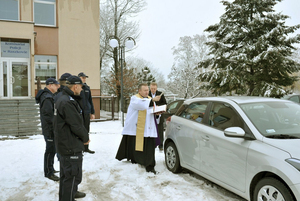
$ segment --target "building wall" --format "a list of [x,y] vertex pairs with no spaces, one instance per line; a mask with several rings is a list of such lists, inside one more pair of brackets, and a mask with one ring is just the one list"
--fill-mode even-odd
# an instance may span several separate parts
[[[78,72],[83,72],[88,75],[87,84],[91,87],[92,95],[96,96],[100,95],[100,44],[99,21],[100,15],[99,0],[56,0],[56,27],[39,26],[34,25],[33,0],[19,0],[20,21],[0,20],[0,38],[7,40],[14,40],[25,39],[29,41],[30,45],[30,69],[31,97],[35,97],[37,86],[35,79],[34,55],[57,55],[57,80],[65,71],[77,76]],[[94,99],[95,109],[98,111],[99,100]]]
[[60,75],[66,72],[77,75],[79,72],[83,72],[89,76],[87,80],[88,85],[90,85],[91,89],[100,89],[100,54],[99,45],[100,41],[99,30],[99,20],[100,12],[98,0],[90,0],[72,1],[58,1],[57,12],[58,18],[58,35],[59,45],[58,49],[59,53],[59,70],[58,74]]

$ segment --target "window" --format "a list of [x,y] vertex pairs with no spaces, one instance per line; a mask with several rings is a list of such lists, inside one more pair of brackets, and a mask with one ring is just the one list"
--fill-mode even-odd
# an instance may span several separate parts
[[35,79],[37,80],[38,76],[39,77],[41,81],[45,81],[49,78],[54,78],[56,79],[57,61],[57,57],[55,56],[39,55],[35,55],[34,59],[35,61]]
[[187,106],[185,110],[180,114],[181,117],[201,123],[204,117],[205,111],[207,107],[208,103],[206,102],[194,102]]
[[56,26],[56,0],[34,0],[34,21],[36,25],[52,26]]
[[289,100],[293,101],[294,102],[299,103],[299,98],[296,94],[296,96],[292,96]]
[[19,0],[0,0],[0,19],[3,20],[19,20]]
[[235,110],[234,110],[228,105],[224,103],[214,103],[211,110],[209,114],[209,123],[210,125],[219,129],[224,130],[229,127],[239,127],[244,129],[243,122],[239,115],[237,114]]

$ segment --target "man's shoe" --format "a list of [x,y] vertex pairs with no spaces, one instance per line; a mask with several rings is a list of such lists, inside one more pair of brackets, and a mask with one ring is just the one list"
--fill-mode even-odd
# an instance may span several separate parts
[[47,178],[54,181],[58,181],[61,179],[59,177],[53,174],[53,175],[48,176]]
[[82,198],[86,196],[86,194],[82,192],[77,191],[75,194],[74,198]]
[[83,152],[89,152],[87,153],[93,154],[96,152],[89,149],[88,149]]

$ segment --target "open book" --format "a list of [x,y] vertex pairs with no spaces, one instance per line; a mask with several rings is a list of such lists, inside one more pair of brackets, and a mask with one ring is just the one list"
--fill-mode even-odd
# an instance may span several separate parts
[[168,105],[162,105],[160,106],[154,106],[153,108],[153,112],[151,113],[155,113],[166,112],[167,106]]

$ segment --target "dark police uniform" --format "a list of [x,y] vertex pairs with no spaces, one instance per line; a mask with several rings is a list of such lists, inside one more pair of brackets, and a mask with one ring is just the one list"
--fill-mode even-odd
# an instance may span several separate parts
[[53,94],[49,89],[45,87],[44,89],[39,90],[36,96],[36,101],[40,106],[40,117],[42,129],[42,133],[44,137],[46,144],[46,149],[44,155],[44,175],[49,178],[53,177],[54,173],[54,159],[56,151],[55,147],[54,138],[53,124],[54,110],[54,103]]
[[[84,143],[89,141],[88,133],[83,124],[82,111],[79,105],[78,100],[81,96],[75,96],[72,90],[65,86],[61,95],[58,99],[55,104],[54,121],[54,130],[55,142],[57,149],[57,151],[60,155],[60,176],[59,199],[60,201],[69,200],[74,200],[74,196],[78,189],[78,185],[81,183],[82,177],[82,153],[84,149]],[[68,78],[76,77],[77,76],[72,76]]]
[[[82,87],[82,90],[80,95],[82,100],[82,105],[84,113],[83,115],[84,119],[84,125],[88,132],[90,131],[90,115],[95,113],[94,107],[93,105],[91,93],[90,88],[85,82]],[[90,151],[87,144],[86,146],[85,144],[85,151]],[[93,152],[92,150],[91,152]]]
[[[54,101],[55,103],[62,94],[62,91],[65,86],[61,84],[56,93],[55,92]],[[65,73],[63,74],[62,74],[59,80],[62,81],[66,81],[69,76],[70,78],[71,74],[69,73]]]

